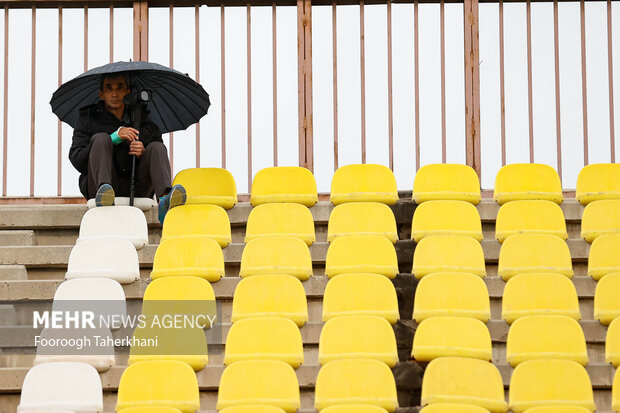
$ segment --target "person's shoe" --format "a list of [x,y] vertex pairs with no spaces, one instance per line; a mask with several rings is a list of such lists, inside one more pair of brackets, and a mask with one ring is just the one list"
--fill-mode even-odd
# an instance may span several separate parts
[[102,184],[99,188],[96,194],[95,201],[97,207],[106,206],[110,206],[114,205],[115,194],[114,190],[111,185],[107,184]]
[[158,217],[161,224],[163,225],[165,217],[167,213],[171,208],[185,204],[187,197],[186,191],[184,187],[180,185],[174,185],[168,194],[160,198],[159,207],[158,206],[159,212]]

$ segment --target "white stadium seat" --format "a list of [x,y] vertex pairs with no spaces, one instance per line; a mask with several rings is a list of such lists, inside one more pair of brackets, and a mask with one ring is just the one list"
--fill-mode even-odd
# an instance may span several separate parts
[[137,253],[132,243],[126,240],[100,239],[87,239],[75,245],[71,252],[68,263],[68,269],[64,278],[68,280],[79,278],[91,278],[91,277],[112,279],[122,284],[128,284],[140,279],[139,266],[139,261]]
[[[154,199],[150,198],[134,198],[134,207],[138,208],[143,211],[148,211],[152,208],[158,205]],[[129,197],[115,197],[114,202],[114,206],[129,206]],[[96,207],[95,199],[92,198],[87,201],[87,208],[91,209]]]
[[138,250],[148,243],[148,231],[146,218],[143,212],[139,209],[135,207],[123,206],[112,206],[110,207],[99,207],[88,210],[84,215],[81,222],[79,234],[78,243],[86,239],[125,239],[131,242]]

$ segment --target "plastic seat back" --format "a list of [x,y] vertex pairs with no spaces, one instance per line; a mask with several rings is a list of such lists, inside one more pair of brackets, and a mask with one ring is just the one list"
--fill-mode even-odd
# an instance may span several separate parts
[[395,288],[390,280],[380,275],[359,273],[357,274],[344,274],[333,278],[328,282],[324,293],[322,318],[324,322],[338,316],[361,315],[368,315],[381,317],[393,324],[399,319],[398,301]]
[[221,410],[230,407],[248,405],[268,405],[278,407],[289,413],[294,413],[300,406],[300,393],[296,374],[291,366],[281,361],[273,360],[253,360],[251,361],[239,361],[226,367],[221,377],[218,394],[217,409]]
[[437,235],[462,235],[472,237],[478,241],[481,241],[483,237],[480,216],[475,206],[470,203],[464,201],[448,200],[438,200],[425,202],[416,207],[413,217],[412,223],[411,238],[418,242],[425,237]]
[[620,317],[620,300],[617,299],[620,297],[620,273],[613,273],[605,276],[597,283],[594,300],[594,318],[599,321],[604,325],[608,325],[616,318]]
[[442,235],[422,239],[416,246],[414,252],[412,268],[412,273],[419,279],[429,274],[436,272],[461,272],[474,274],[481,277],[486,276],[485,261],[484,254],[481,244],[472,237],[453,235]]
[[132,283],[140,278],[139,267],[139,259],[135,248],[131,242],[127,240],[97,239],[88,239],[76,244],[73,248],[69,257],[68,263],[68,267],[65,277],[68,280],[78,278],[87,278],[91,277],[102,278],[110,278],[122,284]]
[[612,386],[612,410],[615,412],[620,412],[620,375],[616,369]]
[[[153,198],[139,197],[135,197],[134,200],[133,206],[145,212],[150,210],[158,205]],[[114,199],[114,206],[130,206],[130,197],[122,197],[116,196]],[[87,200],[87,207],[90,209],[97,207],[95,197]]]
[[156,407],[134,407],[120,410],[118,413],[180,413],[182,412],[178,409],[170,407],[162,407],[158,406]]
[[591,244],[598,236],[609,234],[616,234],[620,233],[620,199],[618,200],[604,200],[591,202],[584,208],[581,224],[581,237]]
[[491,361],[492,357],[492,347],[490,334],[485,324],[479,320],[463,317],[432,317],[419,324],[415,332],[411,356],[418,361],[430,361],[439,357],[465,357]]
[[129,407],[146,407],[153,406],[170,407],[178,409],[185,413],[193,413],[200,408],[199,391],[198,382],[194,370],[187,364],[179,361],[167,360],[150,360],[129,365],[124,371],[120,379],[116,408],[117,412]]
[[605,361],[612,364],[616,369],[620,364],[620,319],[614,319],[610,324],[607,330],[605,349]]
[[442,273],[430,274],[421,279],[416,288],[414,304],[413,318],[419,323],[429,318],[446,316],[451,317],[466,317],[476,319],[486,323],[490,317],[490,305],[489,294],[485,282],[478,276],[466,273]]
[[278,407],[266,405],[249,405],[247,406],[239,406],[229,407],[219,411],[221,413],[283,413],[285,411]]
[[187,199],[186,204],[210,204],[217,205],[225,209],[231,209],[237,202],[237,192],[234,178],[230,172],[221,168],[191,168],[180,171],[174,178],[173,185],[180,184],[186,189],[187,195]]
[[494,413],[504,413],[508,410],[508,406],[504,399],[504,388],[499,370],[491,363],[477,359],[470,358],[443,357],[432,360],[427,367],[423,379],[421,401],[422,405],[441,403],[458,403],[478,405]]
[[585,205],[594,201],[608,199],[620,199],[620,164],[606,163],[588,165],[581,169],[577,179],[576,190],[576,198],[581,204]]
[[325,274],[330,278],[340,274],[361,272],[381,274],[391,279],[395,278],[398,273],[398,263],[396,251],[393,245],[387,238],[377,235],[350,235],[336,238],[330,244],[327,252],[325,266]]
[[387,205],[375,202],[352,202],[336,206],[332,211],[329,218],[328,227],[328,234],[327,238],[330,243],[338,237],[350,235],[377,235],[384,236],[394,244],[398,239],[395,217],[392,211]]
[[298,203],[311,208],[318,200],[316,181],[311,171],[302,167],[282,167],[270,167],[262,169],[256,173],[252,183],[250,202],[254,207],[267,203],[278,203],[282,202],[291,203]]
[[489,411],[479,406],[474,405],[470,404],[446,403],[438,403],[436,404],[428,405],[421,410],[420,409],[420,413],[489,413]]
[[536,407],[528,409],[525,413],[588,413],[591,411],[583,407],[577,406],[545,406],[541,407]]
[[313,217],[309,209],[304,205],[293,203],[273,203],[271,204],[263,204],[253,208],[249,215],[246,228],[245,243],[248,243],[254,239],[261,237],[282,236],[288,236],[302,239],[309,247],[315,240],[315,233]]
[[187,238],[181,237],[168,239],[161,242],[156,251],[153,263],[153,269],[151,273],[151,278],[156,279],[164,277],[185,276],[191,276],[203,278],[210,282],[216,282],[224,275],[225,271],[224,258],[222,250],[216,241],[205,236],[201,237],[197,236]]
[[331,202],[335,205],[350,202],[377,202],[392,205],[398,200],[397,186],[395,177],[391,170],[384,165],[370,164],[352,164],[338,168],[334,174],[331,185],[330,198]]
[[572,279],[573,274],[572,261],[570,251],[565,241],[558,237],[550,235],[532,234],[518,234],[512,236],[504,241],[500,250],[498,269],[498,275],[506,281],[517,274],[537,272],[545,272],[562,274]]
[[378,406],[373,405],[353,404],[345,404],[341,405],[330,406],[320,411],[323,413],[387,413],[387,410]]
[[562,188],[558,173],[551,166],[540,164],[528,163],[530,164],[512,164],[502,167],[499,171],[495,179],[494,200],[501,205],[509,201],[522,200],[548,200],[560,204],[563,200]]
[[398,361],[396,340],[393,328],[384,318],[373,316],[349,316],[345,317],[335,317],[326,322],[322,329],[319,344],[319,363],[323,365],[334,360],[345,359],[373,359],[384,362],[390,367],[394,367]]
[[[95,315],[94,323],[96,328],[100,326],[99,321],[103,319],[112,322],[114,317],[122,317],[126,316],[126,302],[124,290],[118,282],[110,279],[102,278],[79,278],[66,281],[60,284],[55,293],[52,305],[52,311],[92,311]],[[109,326],[113,330],[120,328],[120,325]]]
[[205,236],[214,240],[223,248],[227,246],[231,241],[231,233],[230,222],[227,213],[222,207],[215,205],[184,205],[171,209],[168,213],[162,231],[162,242],[169,239],[186,237],[191,238],[197,238]]
[[557,315],[566,316],[578,321],[581,317],[577,293],[573,282],[563,275],[551,273],[523,273],[509,279],[504,289],[502,303],[502,318],[509,324],[522,317],[537,315]]
[[474,169],[467,165],[457,164],[430,164],[424,166],[418,170],[415,176],[412,196],[416,203],[420,204],[427,201],[438,200],[461,200],[477,205],[481,200],[479,179]]
[[288,275],[276,274],[259,275],[243,278],[237,285],[233,298],[232,319],[233,323],[246,318],[263,317],[282,317],[292,319],[299,327],[303,326],[308,319],[308,314],[305,290],[299,279]]
[[242,255],[239,275],[242,277],[261,274],[286,274],[294,276],[303,281],[308,279],[313,274],[312,265],[312,260],[309,248],[300,238],[285,236],[276,236],[272,237],[265,237],[253,239],[245,245]]
[[566,224],[562,210],[560,206],[553,202],[544,200],[523,200],[509,202],[501,206],[497,216],[495,237],[500,243],[510,236],[517,234],[541,234],[554,235],[566,240],[568,237],[566,229]]
[[620,248],[620,234],[607,234],[596,238],[592,243],[591,247],[588,254],[588,275],[592,277],[594,280],[599,281],[604,275],[615,272],[620,272],[620,257],[617,253]]
[[328,407],[336,405],[357,403],[374,405],[383,408],[389,412],[394,412],[398,407],[397,394],[395,380],[391,370],[386,364],[375,360],[365,359],[353,359],[349,360],[336,360],[328,363],[320,369],[316,380],[315,395],[315,408],[320,411]]
[[84,214],[80,226],[78,243],[88,239],[107,239],[118,240],[122,239],[130,241],[136,249],[140,249],[148,243],[148,233],[146,217],[142,211],[136,207],[124,206],[112,206],[110,207],[101,207],[90,209]]
[[303,363],[304,359],[302,338],[299,329],[295,323],[289,319],[278,317],[261,317],[244,319],[235,322],[230,329],[226,341],[224,360],[225,366],[236,362],[246,360],[279,360],[287,363],[296,369]]
[[533,407],[546,406],[579,406],[587,409],[591,412],[595,410],[592,387],[589,376],[585,368],[576,362],[568,360],[548,360],[532,360],[521,363],[514,370],[510,381],[509,402],[511,410],[515,413],[521,413]]

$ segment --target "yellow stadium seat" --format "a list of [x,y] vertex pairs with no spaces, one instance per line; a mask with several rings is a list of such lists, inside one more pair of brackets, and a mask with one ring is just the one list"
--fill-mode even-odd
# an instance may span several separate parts
[[428,405],[421,410],[420,409],[420,413],[490,413],[487,409],[471,404],[445,403],[438,403],[436,404]]
[[608,234],[620,233],[620,199],[618,200],[605,200],[590,202],[585,208],[583,212],[581,224],[581,235],[587,242],[592,243],[597,237]]
[[551,273],[523,273],[509,279],[504,289],[502,303],[502,317],[509,325],[521,317],[537,315],[559,315],[566,316],[578,321],[581,317],[577,293],[573,282],[563,275]]
[[617,372],[620,371],[620,370],[616,370],[612,386],[612,410],[615,412],[620,412],[620,374]]
[[364,272],[384,275],[391,279],[395,278],[398,273],[398,263],[396,251],[393,245],[387,238],[377,235],[350,235],[336,238],[330,244],[327,252],[325,266],[325,274],[330,278],[339,274]]
[[504,399],[504,388],[499,370],[491,363],[477,359],[452,357],[442,357],[433,360],[428,364],[423,377],[421,401],[422,405],[432,405],[438,403],[459,403],[476,405],[484,408],[493,413],[504,413],[509,409]]
[[250,202],[254,207],[266,203],[298,203],[306,206],[311,207],[318,202],[317,188],[315,180],[311,171],[302,167],[268,167],[257,172],[252,182]]
[[321,413],[387,413],[387,410],[378,406],[373,405],[353,404],[345,404],[341,405],[330,406],[322,410],[321,409]]
[[333,278],[328,282],[324,293],[322,318],[324,322],[338,316],[361,315],[371,315],[384,318],[393,325],[399,318],[398,302],[395,288],[391,281],[382,275],[374,274],[354,273],[356,274],[344,274]]
[[313,217],[309,209],[303,205],[294,203],[273,203],[271,204],[263,204],[253,208],[249,215],[246,228],[245,243],[249,243],[252,240],[260,237],[283,236],[287,236],[301,238],[309,247],[315,240],[315,233]]
[[198,236],[189,238],[172,238],[164,241],[157,247],[153,263],[153,269],[151,273],[151,278],[154,279],[171,276],[193,276],[203,278],[210,282],[217,282],[225,273],[225,269],[223,253],[218,243],[211,238]]
[[370,404],[383,408],[389,412],[393,412],[398,408],[397,393],[394,375],[386,364],[376,360],[364,359],[352,359],[348,360],[337,360],[329,362],[320,369],[316,380],[315,395],[315,408],[320,411],[331,406],[345,404]]
[[412,221],[411,238],[418,242],[425,237],[437,235],[463,235],[472,237],[478,241],[483,239],[480,216],[475,206],[470,203],[464,201],[448,200],[438,200],[425,202],[417,206],[414,213]]
[[180,413],[182,412],[178,409],[170,407],[162,407],[156,406],[158,407],[134,407],[120,410],[118,413]]
[[558,173],[549,165],[529,163],[531,164],[513,164],[507,165],[501,168],[496,176],[494,194],[494,199],[498,204],[502,205],[507,202],[518,200],[548,200],[558,204],[562,203],[563,199],[562,189],[560,179]]
[[620,199],[620,164],[601,163],[588,165],[581,169],[577,179],[576,190],[576,198],[581,204],[585,205],[594,201],[606,199]]
[[620,249],[620,234],[608,234],[597,237],[592,243],[588,256],[588,275],[598,282],[604,275],[615,272],[620,272],[620,257],[617,253]]
[[490,334],[485,324],[479,320],[462,317],[434,317],[425,320],[419,324],[415,332],[411,356],[418,361],[430,361],[439,357],[466,357],[479,359],[491,362],[492,356],[492,347]]
[[294,368],[298,368],[304,361],[303,346],[301,334],[296,324],[289,319],[278,317],[259,317],[240,320],[234,323],[230,329],[226,340],[224,360],[225,366],[236,362],[246,360],[278,360],[288,363]]
[[348,316],[333,318],[326,322],[322,329],[319,344],[319,363],[323,365],[333,360],[346,359],[373,359],[385,362],[389,367],[394,367],[398,361],[397,346],[394,331],[389,323],[385,319],[374,316]]
[[458,273],[440,272],[427,275],[420,280],[416,288],[414,302],[413,318],[419,323],[429,318],[445,316],[452,317],[467,317],[476,319],[486,323],[490,317],[490,303],[488,291],[485,282],[478,276],[466,273]]
[[214,240],[223,248],[227,246],[231,241],[231,233],[230,222],[227,213],[223,208],[216,205],[183,205],[170,210],[166,216],[165,225],[163,226],[161,242],[170,239],[184,237],[193,238],[197,238],[205,236]]
[[378,202],[390,205],[395,204],[398,199],[397,186],[395,178],[391,170],[385,166],[374,164],[354,164],[339,167],[332,178],[330,200],[335,205],[350,202]]
[[584,366],[588,363],[588,359],[585,336],[578,322],[571,318],[565,316],[547,315],[538,315],[519,318],[512,324],[508,332],[506,356],[507,361],[514,367],[521,363],[529,360],[548,359],[561,359],[575,361]]
[[620,300],[617,298],[620,297],[620,273],[611,273],[600,279],[596,287],[594,301],[594,318],[598,320],[604,325],[608,325],[616,318],[620,317]]
[[296,278],[288,275],[276,274],[260,275],[244,278],[239,282],[234,293],[232,312],[232,322],[234,323],[242,319],[258,317],[282,317],[292,319],[299,327],[303,326],[308,319],[308,314],[305,290],[300,281]]
[[481,277],[486,276],[484,253],[481,244],[471,237],[454,235],[446,235],[442,236],[435,236],[422,239],[416,246],[414,252],[412,268],[412,273],[419,279],[431,273],[438,272],[462,272],[474,274]]
[[590,411],[595,411],[592,386],[586,369],[576,362],[568,360],[548,360],[532,360],[521,363],[514,370],[510,381],[509,402],[511,410],[515,413],[521,413],[533,407],[550,406],[563,406],[567,405],[584,407]]
[[232,406],[267,405],[281,408],[288,413],[295,413],[300,407],[300,393],[296,374],[291,366],[281,361],[273,360],[253,360],[249,361],[239,361],[226,367],[221,377],[218,394],[217,409],[221,410]]
[[253,239],[245,245],[242,255],[239,275],[242,277],[261,274],[286,274],[294,276],[302,280],[306,280],[313,274],[312,267],[312,259],[308,246],[300,238],[285,236],[276,236],[272,237],[265,237]]
[[179,361],[163,360],[139,362],[128,366],[124,371],[120,379],[116,408],[117,413],[129,407],[147,407],[151,406],[170,407],[178,409],[185,413],[193,413],[200,408],[199,389],[195,371],[187,364]]
[[426,201],[439,200],[461,200],[477,205],[481,200],[479,179],[474,169],[467,165],[457,164],[430,164],[424,166],[418,170],[415,176],[412,197],[418,205]]
[[380,235],[385,237],[393,243],[397,241],[398,237],[395,218],[391,209],[387,205],[375,202],[352,202],[336,206],[332,211],[329,218],[328,227],[328,234],[327,238],[330,243],[338,237],[352,235]]
[[590,413],[590,410],[583,407],[577,406],[545,406],[541,407],[530,408],[524,412],[526,413]]
[[607,363],[611,363],[617,369],[620,365],[620,318],[611,322],[607,330],[605,352],[605,359]]
[[284,410],[278,407],[266,405],[249,405],[245,406],[239,406],[229,407],[224,409],[219,412],[221,413],[284,413]]
[[570,251],[565,241],[558,237],[550,235],[532,234],[518,234],[510,237],[504,241],[500,250],[498,268],[498,275],[507,282],[512,277],[521,273],[544,272],[563,274],[569,278],[573,277],[573,271]]
[[175,177],[173,185],[180,184],[187,190],[187,197],[186,204],[210,204],[217,205],[226,209],[232,208],[237,202],[237,193],[235,181],[231,173],[225,169],[219,168],[191,168],[180,171]]
[[545,234],[557,236],[565,240],[568,238],[564,216],[560,206],[550,201],[542,200],[522,200],[509,202],[501,206],[498,213],[496,221],[496,238],[501,244],[507,238],[512,235],[519,234]]

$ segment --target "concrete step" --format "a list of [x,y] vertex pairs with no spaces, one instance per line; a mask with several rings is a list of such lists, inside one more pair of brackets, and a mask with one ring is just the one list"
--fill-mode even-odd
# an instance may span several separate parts
[[0,265],[0,280],[28,280],[28,275],[26,267],[23,265]]
[[35,235],[33,230],[0,230],[0,246],[31,246],[36,245]]

